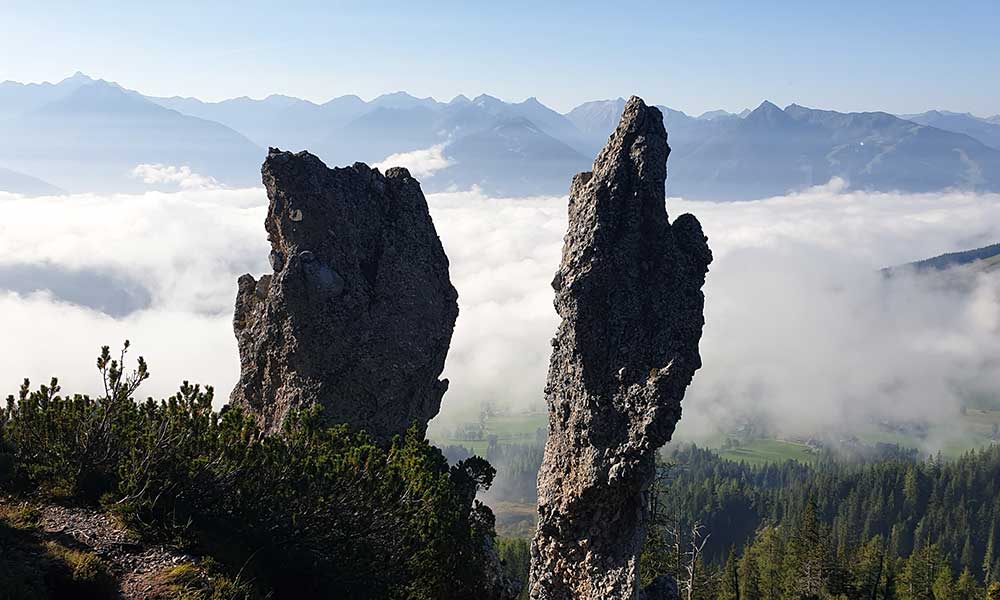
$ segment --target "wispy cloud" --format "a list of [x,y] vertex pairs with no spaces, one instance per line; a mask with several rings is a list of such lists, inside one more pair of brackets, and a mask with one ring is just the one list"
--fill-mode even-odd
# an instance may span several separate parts
[[393,154],[372,166],[383,171],[392,167],[406,167],[412,176],[418,179],[429,176],[438,171],[450,166],[454,163],[444,155],[445,144],[438,144],[428,148]]
[[203,175],[193,172],[189,166],[180,166],[157,164],[139,164],[131,172],[131,176],[151,185],[166,184],[176,185],[183,190],[195,190],[218,189],[223,186],[213,177]]

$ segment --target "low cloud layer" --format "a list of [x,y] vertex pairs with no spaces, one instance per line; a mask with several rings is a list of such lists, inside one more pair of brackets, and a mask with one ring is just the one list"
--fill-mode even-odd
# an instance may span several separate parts
[[159,185],[168,184],[175,185],[182,190],[204,190],[217,189],[222,187],[220,183],[212,177],[194,173],[188,165],[179,166],[158,164],[139,164],[131,172],[132,177],[151,185]]
[[373,164],[372,167],[381,169],[383,171],[393,167],[406,167],[412,176],[418,179],[428,177],[436,172],[452,165],[452,161],[443,154],[445,144],[438,144],[428,148],[407,152],[393,154],[387,157],[381,162]]
[[[957,193],[917,195],[848,193],[835,183],[798,194],[761,201],[726,204],[668,200],[671,217],[690,211],[701,219],[716,257],[708,277],[705,337],[702,346],[704,365],[688,394],[678,436],[696,440],[755,416],[788,433],[805,433],[877,418],[948,420],[963,402],[976,402],[1000,389],[1000,276],[969,271],[948,277],[882,276],[879,268],[1000,241],[1000,196]],[[121,281],[146,289],[149,301],[113,318],[97,304],[86,307],[61,288],[24,285],[0,290],[0,325],[8,343],[0,347],[0,385],[4,394],[14,392],[23,376],[39,381],[58,374],[67,390],[96,391],[93,356],[101,344],[117,344],[127,336],[150,363],[154,376],[144,392],[157,397],[170,393],[183,378],[216,385],[222,401],[238,376],[238,359],[231,329],[231,309],[239,273],[265,273],[267,248],[262,225],[266,203],[263,190],[188,190],[173,193],[29,198],[0,193],[0,273],[45,266],[47,273],[106,273],[102,287]],[[428,201],[451,264],[461,310],[445,374],[453,383],[444,401],[441,422],[473,416],[484,401],[519,409],[540,409],[551,338],[557,324],[549,283],[557,265],[566,222],[564,198],[491,199],[472,191],[430,195]]]
[[[136,353],[146,356],[154,376],[143,389],[152,396],[169,395],[183,379],[218,385],[226,394],[238,375],[238,359],[230,325],[236,275],[247,271],[261,272],[268,266],[262,225],[265,213],[263,190],[210,190],[111,196],[81,195],[29,198],[0,193],[0,272],[26,271],[69,274],[60,285],[49,285],[46,291],[40,279],[0,288],[0,327],[6,342],[0,349],[0,394],[14,393],[23,376],[38,383],[59,375],[65,391],[95,392],[98,383],[92,361],[102,344],[116,345],[128,337]],[[138,286],[145,301],[117,318],[98,309],[104,304],[118,305],[118,299],[135,297]],[[95,272],[107,275],[102,281],[78,275]],[[79,302],[80,297],[98,298],[98,302]]]
[[702,347],[705,368],[698,374],[686,400],[680,435],[697,438],[753,418],[781,433],[811,435],[879,420],[950,423],[963,404],[996,401],[995,390],[1000,389],[1000,338],[998,334],[1000,275],[962,268],[947,274],[917,274],[907,270],[887,279],[878,269],[953,251],[1000,242],[1000,195],[945,194],[919,195],[842,193],[835,185],[772,200],[738,204],[671,203],[672,212],[694,211],[703,222],[716,256],[707,283],[706,327]]

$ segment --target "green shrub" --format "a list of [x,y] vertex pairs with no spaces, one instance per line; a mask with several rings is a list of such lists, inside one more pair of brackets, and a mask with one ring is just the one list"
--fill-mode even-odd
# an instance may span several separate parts
[[40,522],[41,516],[39,510],[35,507],[26,502],[15,505],[4,505],[0,506],[0,521],[6,522],[9,526],[19,529],[24,529],[37,527]]
[[24,381],[16,398],[9,395],[6,408],[0,416],[0,438],[13,462],[9,475],[0,481],[4,488],[12,489],[39,486],[42,492],[54,497],[69,497],[95,501],[101,494],[114,488],[117,470],[129,448],[134,434],[136,407],[132,397],[139,385],[149,377],[145,361],[140,356],[137,367],[130,375],[124,372],[123,365],[129,345],[127,340],[119,358],[112,359],[108,347],[104,347],[97,361],[106,394],[96,399],[81,395],[62,397],[57,378],[31,392],[29,380]]
[[529,591],[528,584],[530,561],[530,545],[527,539],[515,537],[499,538],[497,549],[507,575],[513,581],[521,582],[522,593],[517,598],[527,600]]
[[494,534],[494,518],[488,508],[474,501],[477,490],[488,488],[496,471],[484,460],[474,456],[450,468],[442,453],[414,430],[397,438],[388,448],[377,445],[364,433],[324,424],[318,408],[290,415],[280,436],[264,436],[253,419],[236,409],[212,410],[214,390],[184,383],[176,395],[162,401],[134,402],[133,395],[149,374],[143,359],[130,375],[124,372],[125,350],[114,360],[105,346],[97,363],[107,393],[99,398],[60,396],[57,380],[32,392],[27,380],[0,416],[0,439],[12,463],[6,485],[11,491],[40,490],[45,494],[108,504],[129,525],[150,538],[184,543],[215,558],[232,573],[246,573],[262,588],[274,589],[276,596],[433,599],[471,598],[484,587],[485,544]]

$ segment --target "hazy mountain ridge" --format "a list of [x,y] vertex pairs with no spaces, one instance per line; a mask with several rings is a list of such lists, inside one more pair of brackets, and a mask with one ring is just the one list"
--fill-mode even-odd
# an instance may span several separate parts
[[933,110],[922,113],[910,115],[899,115],[904,119],[924,125],[930,126],[949,131],[966,134],[995,149],[1000,150],[1000,115],[986,119],[977,117],[969,113],[961,113],[946,111]]
[[95,82],[82,73],[78,72],[71,76],[57,83],[32,83],[24,84],[12,81],[5,81],[0,84],[0,120],[15,116],[47,103],[61,98],[81,86]]
[[73,191],[123,191],[147,187],[130,176],[132,168],[144,163],[190,166],[196,172],[209,174],[227,185],[253,185],[258,182],[257,165],[262,150],[240,133],[220,123],[187,115],[158,105],[138,94],[102,80],[84,81],[82,75],[53,86],[63,90],[58,96],[47,87],[44,94],[20,94],[22,112],[0,121],[0,135],[6,142],[0,149],[0,164],[16,170],[42,174],[61,188]]
[[[57,84],[0,83],[0,133],[8,142],[0,160],[5,167],[42,176],[71,191],[139,188],[144,184],[129,177],[130,170],[140,163],[183,165],[228,185],[256,185],[263,148],[309,149],[331,164],[380,163],[390,156],[404,163],[412,158],[393,156],[437,147],[444,161],[421,179],[428,192],[477,185],[491,195],[565,194],[573,174],[589,169],[593,157],[613,130],[625,102],[622,98],[587,102],[562,115],[533,98],[511,103],[483,94],[472,99],[459,95],[447,103],[395,91],[367,101],[351,94],[321,104],[276,93],[260,100],[242,97],[212,103],[184,97],[150,97],[79,73]],[[994,147],[1000,125],[970,115],[933,111],[905,119],[882,112],[844,113],[811,109],[793,104],[783,109],[767,101],[738,115],[715,109],[696,117],[660,105],[672,148],[668,194],[710,200],[757,199],[826,183],[833,177],[843,178],[848,189],[925,192],[956,188],[980,191],[1000,191],[1000,150]]]
[[57,194],[62,193],[61,189],[38,178],[23,173],[0,167],[0,191],[4,191],[31,196]]
[[442,145],[450,166],[424,179],[424,186],[431,190],[478,185],[490,193],[564,193],[571,175],[590,166],[588,139],[564,116],[531,98],[519,103],[508,103],[484,94],[471,100],[461,95],[446,104],[430,98],[417,98],[404,92],[393,92],[366,102],[355,96],[342,96],[320,105],[308,101],[273,95],[261,100],[241,98],[208,104],[191,98],[148,98],[160,105],[200,117],[215,120],[247,134],[257,145],[296,149],[309,149],[332,164],[350,164],[356,161],[379,162],[388,156]]
[[[920,192],[956,188],[983,190],[1000,190],[1000,152],[967,135],[907,121],[883,112],[845,113],[812,109],[793,104],[783,110],[767,100],[745,116],[713,113],[697,118],[660,106],[667,127],[672,152],[669,165],[668,192],[674,196],[714,200],[757,199],[829,182],[832,177],[842,177],[852,189],[893,190]],[[615,109],[618,100],[583,104],[569,114],[578,127],[596,136],[611,132],[604,116]]]

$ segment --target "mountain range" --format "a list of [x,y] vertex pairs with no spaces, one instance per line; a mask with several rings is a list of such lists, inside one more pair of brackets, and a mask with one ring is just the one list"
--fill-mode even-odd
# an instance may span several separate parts
[[[48,194],[56,187],[71,191],[128,191],[149,186],[131,175],[137,164],[185,165],[228,186],[259,185],[259,165],[268,146],[294,150],[309,149],[329,164],[378,163],[393,155],[430,150],[436,163],[419,176],[426,191],[479,187],[491,195],[565,194],[572,174],[586,170],[620,118],[624,98],[587,102],[562,115],[533,98],[515,104],[486,95],[443,102],[396,92],[367,101],[349,94],[321,104],[283,95],[209,102],[183,97],[152,97],[79,73],[56,84],[0,84],[0,190]],[[955,188],[985,191],[1000,191],[1000,115],[986,119],[941,110],[901,117],[882,112],[842,113],[790,105],[783,109],[767,101],[739,114],[713,110],[696,117],[660,105],[672,148],[667,185],[669,195],[712,200],[745,200],[781,194],[841,178],[853,189],[922,192]]]
[[191,116],[161,106],[136,93],[102,80],[95,81],[78,74],[55,85],[29,86],[8,82],[0,84],[0,134],[0,165],[44,180],[69,191],[126,191],[145,187],[144,183],[131,177],[131,172],[138,164],[189,165],[194,171],[213,176],[232,185],[254,185],[259,183],[258,166],[264,151],[240,133],[220,123]]
[[1000,149],[1000,115],[985,119],[977,117],[969,113],[961,113],[932,110],[920,114],[906,115],[901,115],[901,118],[924,125],[955,132],[964,133],[995,149]]
[[8,169],[0,167],[0,191],[10,192],[27,196],[35,196],[57,194],[62,193],[62,190],[53,185],[34,177]]

